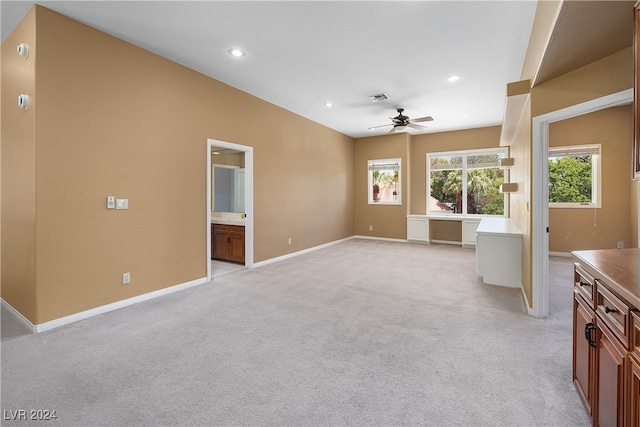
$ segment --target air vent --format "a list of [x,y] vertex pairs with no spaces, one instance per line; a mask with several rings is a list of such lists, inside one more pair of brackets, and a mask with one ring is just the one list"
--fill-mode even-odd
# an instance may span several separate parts
[[370,96],[371,100],[374,102],[378,102],[382,101],[387,100],[389,99],[388,95],[384,93],[380,93],[375,95]]

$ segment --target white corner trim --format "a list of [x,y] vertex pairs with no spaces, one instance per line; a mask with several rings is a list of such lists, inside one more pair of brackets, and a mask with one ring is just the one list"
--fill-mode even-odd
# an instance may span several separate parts
[[3,299],[0,299],[0,305],[2,305],[2,309],[7,311],[21,323],[32,331],[31,333],[36,333],[36,328],[30,321]]
[[538,317],[540,316],[535,316],[535,314],[534,310],[530,306],[524,287],[521,286],[520,289],[521,289],[525,305],[528,315],[532,316],[533,317]]
[[40,324],[34,326],[34,332],[39,333],[82,320],[132,305],[138,303],[165,295],[186,289],[195,286],[203,284],[208,282],[207,278],[205,277],[147,293],[130,298],[105,305],[77,313]]
[[256,268],[288,259],[295,257],[321,249],[332,246],[341,242],[347,241],[352,239],[357,236],[352,236],[346,238],[334,241],[309,248],[287,254],[255,263],[252,264],[249,268]]

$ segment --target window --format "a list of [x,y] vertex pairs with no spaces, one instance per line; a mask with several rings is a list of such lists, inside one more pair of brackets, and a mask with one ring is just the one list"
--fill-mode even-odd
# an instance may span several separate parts
[[549,148],[549,206],[562,208],[601,207],[600,143],[591,145],[554,147]]
[[460,151],[445,153],[433,153],[427,154],[427,175],[428,179],[427,188],[428,199],[427,204],[427,214],[434,215],[489,215],[506,216],[507,208],[507,200],[504,194],[500,192],[500,185],[505,182],[505,170],[499,168],[500,159],[507,156],[507,149],[488,149],[484,150]]
[[401,159],[397,158],[395,159],[368,160],[368,198],[369,204],[380,204],[401,205]]

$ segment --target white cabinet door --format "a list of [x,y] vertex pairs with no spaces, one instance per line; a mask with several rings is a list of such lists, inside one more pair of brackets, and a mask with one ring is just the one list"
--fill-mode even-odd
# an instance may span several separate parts
[[479,224],[479,220],[462,220],[462,247],[476,247],[476,231]]
[[407,219],[407,240],[412,241],[417,241],[427,243],[429,242],[429,220],[425,217],[413,217],[409,216]]

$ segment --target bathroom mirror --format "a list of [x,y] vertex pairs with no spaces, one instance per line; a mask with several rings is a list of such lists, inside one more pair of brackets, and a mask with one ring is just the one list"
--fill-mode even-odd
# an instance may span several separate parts
[[223,153],[214,149],[212,153],[212,203],[214,212],[232,212],[243,213],[245,209],[244,206],[245,182],[244,153],[231,152]]

